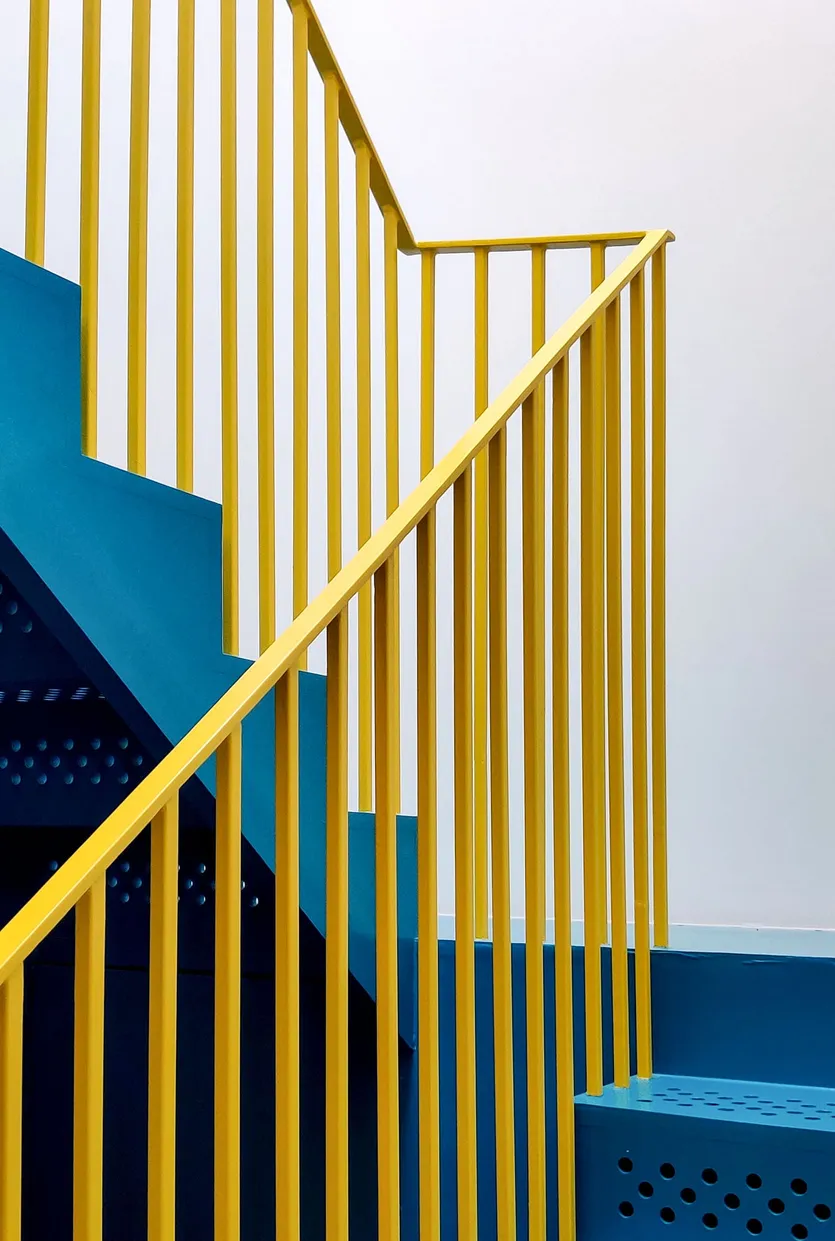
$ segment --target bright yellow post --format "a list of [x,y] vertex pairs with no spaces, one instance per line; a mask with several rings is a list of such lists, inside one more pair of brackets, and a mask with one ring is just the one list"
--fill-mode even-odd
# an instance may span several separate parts
[[340,85],[336,74],[328,73],[324,75],[325,147],[325,235],[326,305],[327,480],[327,555],[329,580],[340,569],[342,561],[341,411],[340,253],[339,222],[339,119]]
[[[488,789],[488,673],[487,626],[488,564],[488,455],[484,452],[474,462],[475,515],[474,534],[474,729],[473,733],[474,765],[475,929],[477,938],[486,938],[488,933],[488,846],[489,824]],[[487,406],[489,387],[488,330],[488,249],[479,246],[474,252],[475,274],[474,325],[474,375],[475,417],[479,416]]]
[[146,470],[147,306],[148,169],[151,0],[133,0],[129,167],[128,270],[127,429],[128,435],[127,462],[129,471],[144,475]]
[[631,614],[632,680],[633,867],[634,877],[636,1042],[638,1077],[649,1079],[652,1069],[648,816],[646,599],[647,595],[646,550],[646,437],[645,388],[646,384],[644,274],[643,267],[630,281],[631,489]]
[[493,993],[495,1085],[497,1241],[514,1241],[516,1234],[515,1150],[512,1004],[507,689],[507,548],[506,429],[499,430],[488,446],[488,510],[489,702],[493,943]]
[[[590,329],[592,365],[591,520],[590,612],[592,628],[590,669],[592,698],[592,718],[590,738],[592,749],[594,828],[596,838],[595,871],[598,896],[595,941],[599,947],[609,942],[606,820],[605,685],[605,605],[604,601],[605,551],[605,462],[604,458],[605,386],[605,311],[597,316]],[[592,291],[605,280],[605,245],[597,241],[590,248]]]
[[592,581],[593,577],[593,388],[591,330],[587,328],[580,340],[581,368],[580,429],[581,487],[580,559],[581,563],[581,685],[582,707],[582,793],[585,997],[586,1087],[589,1094],[601,1094],[603,1089],[601,960],[598,930],[601,920],[597,877],[599,844],[597,830],[595,797],[593,660],[594,620]]
[[221,395],[223,548],[223,620],[224,646],[227,653],[237,654],[239,645],[238,494],[238,353],[237,330],[237,189],[236,96],[237,84],[236,61],[236,0],[220,0],[220,83],[221,93],[220,158],[221,189],[220,193]]
[[217,750],[216,839],[215,1008],[215,1070],[214,1203],[215,1241],[239,1241],[240,1215],[240,1071],[241,968],[241,786],[242,731],[239,723]]
[[399,720],[394,714],[392,662],[395,655],[392,560],[387,560],[375,574],[375,759],[376,781],[375,825],[376,976],[378,1163],[378,1235],[381,1241],[398,1241],[400,1233],[398,1007],[397,868],[397,817],[393,757],[399,745]]
[[308,349],[309,331],[308,316],[309,278],[308,239],[308,11],[303,0],[292,0],[293,130],[293,616],[298,616],[308,602]]
[[438,998],[437,843],[436,633],[436,515],[433,507],[417,527],[417,572],[416,595],[417,627],[417,699],[418,947],[419,1115],[420,1241],[440,1241],[439,1006]]
[[102,1237],[103,1183],[103,1093],[104,1059],[105,947],[105,879],[102,874],[76,904],[73,1141],[73,1237],[93,1241]]
[[148,1241],[175,1241],[177,1052],[178,922],[178,801],[176,793],[154,819],[151,826],[151,902],[150,925],[148,1098]]
[[30,0],[26,176],[25,257],[30,261],[43,266],[44,258],[46,178],[49,17],[49,0]]
[[176,270],[177,289],[176,316],[177,388],[177,488],[191,492],[194,485],[194,425],[193,410],[194,388],[194,97],[195,63],[195,0],[179,0],[177,102],[177,247]]
[[21,964],[0,986],[0,1098],[2,1105],[0,1112],[0,1238],[4,1241],[21,1241],[22,1166],[21,1158],[22,1148],[23,1004],[24,978],[23,967]]
[[276,1062],[276,1236],[282,1241],[298,1241],[300,1234],[300,1116],[299,879],[299,805],[298,672],[292,668],[282,676],[275,689],[276,759],[275,976]]
[[621,529],[621,332],[619,299],[607,306],[605,334],[606,360],[605,405],[605,528],[608,724],[610,887],[611,895],[611,945],[614,1069],[614,1085],[628,1087],[630,1075],[627,925],[624,787],[623,728]]
[[574,1056],[571,920],[569,753],[569,466],[569,381],[568,358],[562,357],[553,370],[552,445],[552,609],[553,745],[555,972],[558,1202],[559,1236],[565,1241],[572,1241],[576,1234],[575,1199]]
[[523,608],[524,783],[526,956],[525,960],[529,1241],[544,1241],[546,1221],[545,1158],[543,941],[545,928],[544,686],[544,600],[541,591],[545,574],[540,562],[544,553],[541,500],[543,494],[538,483],[542,465],[538,458],[541,404],[531,395],[525,400],[522,410],[522,574]]
[[82,35],[80,218],[79,278],[81,289],[81,383],[82,405],[82,453],[95,457],[97,449],[98,268],[99,252],[99,197],[101,0],[84,0]]
[[274,398],[275,373],[274,358],[274,0],[259,0],[258,11],[257,90],[257,309],[258,439],[259,648],[264,651],[276,637],[275,591],[275,455]]
[[472,483],[469,465],[453,486],[453,628],[455,904],[455,968],[458,1237],[460,1241],[478,1241],[476,1121],[474,930],[473,857],[472,722]]
[[326,1003],[325,1026],[326,1057],[325,1072],[325,1241],[348,1241],[348,937],[349,931],[347,727],[348,721],[348,608],[337,614],[327,627],[327,765],[326,788]]
[[669,942],[668,915],[666,768],[666,653],[665,611],[666,501],[666,246],[662,246],[652,257],[652,404],[651,597],[652,780],[653,906],[654,940],[657,947],[667,947]]
[[[383,211],[384,225],[385,382],[386,466],[386,512],[389,517],[399,505],[399,373],[398,242],[399,217],[394,207],[386,206]],[[400,719],[400,615],[399,592],[399,555],[396,549],[393,555],[394,634],[395,652],[391,671],[394,685],[393,710]],[[400,794],[400,752],[393,757],[395,786],[398,805]]]
[[[371,157],[369,145],[363,140],[355,145],[356,169],[357,394],[357,502],[358,546],[362,547],[371,535],[371,286],[370,263],[370,185]],[[373,763],[372,758],[373,659],[371,582],[365,582],[358,593],[358,677],[357,698],[358,720],[358,809],[364,811],[372,810]]]
[[435,403],[435,251],[423,251],[421,255],[421,408],[420,431],[420,469],[422,479],[434,466],[435,442],[434,408]]

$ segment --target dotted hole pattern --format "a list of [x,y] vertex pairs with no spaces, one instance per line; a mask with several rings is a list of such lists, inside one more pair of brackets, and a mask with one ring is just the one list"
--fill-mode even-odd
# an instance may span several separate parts
[[[660,1220],[671,1226],[678,1219],[692,1224],[693,1215],[700,1216],[703,1227],[710,1232],[721,1227],[724,1219],[713,1210],[699,1211],[701,1194],[719,1184],[719,1173],[713,1168],[707,1167],[688,1183],[679,1184],[682,1180],[673,1164],[665,1162],[658,1167],[654,1179],[637,1179],[632,1158],[624,1154],[616,1164],[624,1180],[625,1195],[618,1207],[620,1218],[632,1220],[640,1203],[643,1209],[657,1210]],[[748,1235],[759,1236],[768,1225],[769,1234],[804,1241],[809,1237],[809,1226],[792,1218],[792,1208],[801,1202],[808,1209],[809,1188],[802,1177],[793,1178],[780,1196],[767,1197],[763,1191],[763,1179],[755,1170],[746,1175],[744,1188],[729,1188],[723,1195],[723,1214],[727,1222],[744,1220],[744,1229]],[[830,1204],[818,1200],[812,1207],[812,1216],[817,1223],[826,1224],[833,1218]]]

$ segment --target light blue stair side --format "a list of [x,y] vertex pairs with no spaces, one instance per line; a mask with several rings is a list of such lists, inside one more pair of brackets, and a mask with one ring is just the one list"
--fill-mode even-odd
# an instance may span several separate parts
[[[222,653],[221,511],[219,505],[82,456],[80,446],[80,290],[76,285],[0,250],[0,532],[54,600],[54,617],[67,619],[57,635],[82,667],[91,663],[91,647],[171,745],[178,742],[250,664]],[[300,686],[300,902],[311,922],[324,934],[325,705],[324,678],[303,674]],[[244,723],[243,833],[270,868],[274,865],[274,742],[272,696],[268,697]],[[355,815],[350,820],[351,972],[370,995],[375,996],[373,830],[367,816]],[[414,1044],[415,820],[399,820],[401,954],[401,1035]],[[214,793],[213,762],[199,772],[205,786]]]

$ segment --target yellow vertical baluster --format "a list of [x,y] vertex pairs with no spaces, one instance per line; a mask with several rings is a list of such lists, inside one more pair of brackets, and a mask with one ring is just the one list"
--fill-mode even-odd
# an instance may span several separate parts
[[151,0],[133,0],[131,71],[128,250],[128,337],[127,364],[128,470],[144,475],[146,471],[147,306],[148,169]]
[[576,1234],[575,1201],[574,1063],[571,916],[569,753],[569,566],[568,541],[569,519],[569,382],[568,355],[564,355],[553,370],[552,479],[552,611],[553,743],[555,968],[558,1201],[559,1235],[563,1241],[572,1241]]
[[488,518],[489,694],[493,952],[493,992],[495,1087],[497,1241],[513,1241],[516,1234],[515,1153],[512,1004],[507,690],[507,512],[506,489],[506,430],[502,426],[488,446]]
[[469,466],[454,484],[453,507],[453,623],[455,907],[455,979],[458,1241],[476,1241],[478,1234],[476,1120],[473,845],[472,718],[472,482]]
[[237,655],[239,646],[238,565],[238,399],[237,314],[237,203],[236,82],[236,0],[221,0],[220,60],[221,115],[220,165],[221,181],[220,205],[221,363],[222,495],[223,527],[223,622],[225,651]]
[[178,488],[191,492],[194,486],[194,431],[193,408],[194,382],[194,91],[195,69],[195,0],[179,0],[177,104],[177,248],[176,269],[177,291],[176,324],[177,381],[177,438],[176,451]]
[[595,797],[593,657],[594,629],[592,580],[594,571],[593,554],[593,404],[592,345],[591,332],[588,328],[581,338],[581,387],[580,430],[581,452],[581,645],[583,849],[586,1087],[589,1094],[601,1094],[603,1086],[601,964],[598,930],[600,919],[597,862],[598,847]]
[[[481,452],[474,465],[475,512],[474,541],[474,796],[475,928],[477,938],[486,938],[488,933],[488,753],[487,625],[488,563],[488,465],[486,452]],[[474,327],[474,390],[476,419],[488,404],[488,251],[486,247],[477,247],[474,252],[475,274]]]
[[325,117],[325,200],[326,330],[327,450],[327,482],[328,575],[331,579],[342,565],[341,432],[340,265],[339,222],[339,79],[333,72],[324,75]]
[[635,978],[637,1073],[643,1079],[652,1075],[652,1016],[651,1011],[647,753],[646,552],[645,324],[644,272],[641,268],[630,283],[631,489],[631,598],[633,830],[635,932]]
[[274,308],[274,0],[258,0],[257,138],[257,342],[258,392],[258,534],[259,556],[259,630],[261,651],[265,650],[275,638],[276,623],[275,608],[275,545]]
[[326,1056],[325,1150],[326,1241],[347,1241],[348,1227],[348,863],[347,746],[348,694],[348,613],[344,609],[329,625],[327,631],[327,767],[326,810]]
[[526,1028],[529,1237],[534,1241],[545,1241],[544,1003],[543,990],[544,892],[544,604],[541,588],[545,577],[539,563],[544,550],[538,458],[540,408],[532,395],[524,402],[522,414],[522,511],[524,766],[526,977]]
[[215,1089],[214,1188],[215,1241],[239,1241],[240,1214],[240,1043],[241,991],[241,726],[237,725],[217,751],[216,838],[215,1011]]
[[176,1141],[176,1096],[178,945],[178,803],[176,794],[153,819],[151,830],[151,912],[150,916],[148,1128],[148,1241],[175,1241]]
[[299,794],[298,673],[292,668],[280,679],[275,692],[276,747],[276,862],[275,870],[276,964],[275,980],[276,1048],[276,1235],[280,1241],[300,1241],[300,1100],[299,1081],[300,1059],[299,934]]
[[629,1084],[630,1070],[624,784],[623,731],[621,538],[621,342],[620,305],[617,299],[606,308],[605,457],[606,605],[607,654],[610,867],[614,1073],[614,1084],[622,1088]]
[[76,908],[73,1146],[73,1241],[100,1241],[102,1234],[104,1017],[105,981],[105,880],[102,875],[80,899]]
[[[356,143],[356,262],[357,300],[357,496],[358,546],[362,546],[371,535],[371,362],[370,219],[370,152],[367,142]],[[358,809],[368,811],[372,809],[372,705],[373,668],[371,582],[366,582],[360,588],[358,595],[358,682],[357,697],[358,719]]]
[[[389,517],[399,504],[399,361],[398,292],[398,239],[399,217],[394,207],[386,206],[384,210],[385,364],[386,476],[386,512]],[[399,721],[400,715],[400,615],[399,592],[399,555],[396,549],[393,555],[393,573],[394,655],[391,672],[393,680],[393,709]],[[398,805],[400,794],[400,752],[394,755],[394,783]]]
[[24,973],[22,964],[0,985],[0,1241],[21,1241],[22,1167],[21,1156],[22,1132],[23,1008]]
[[434,418],[435,394],[435,252],[423,251],[421,255],[421,410],[420,433],[420,471],[422,479],[433,468],[435,451],[435,431]]
[[417,697],[418,949],[419,1077],[420,1241],[440,1241],[440,1160],[439,1055],[437,841],[436,631],[436,513],[432,508],[417,527]]
[[30,261],[43,266],[44,256],[47,132],[49,14],[49,0],[30,0],[26,176],[25,257]]
[[377,1078],[378,1148],[378,1235],[381,1241],[398,1241],[400,1234],[398,1007],[397,872],[397,813],[393,759],[399,745],[399,720],[394,713],[392,662],[395,656],[394,627],[393,563],[390,558],[375,574],[375,769],[376,773],[375,834]]
[[[609,942],[606,821],[605,682],[604,522],[604,412],[605,390],[605,318],[601,313],[591,326],[592,372],[592,421],[593,425],[592,472],[593,482],[591,515],[593,568],[591,574],[592,662],[591,667],[593,703],[592,746],[594,817],[596,838],[595,869],[598,894],[596,940],[599,947]],[[597,288],[605,278],[605,245],[595,242],[590,248],[592,289]]]
[[652,784],[653,902],[654,943],[660,947],[668,946],[667,827],[666,783],[666,643],[665,623],[666,466],[666,247],[662,247],[652,257],[652,349],[651,552],[651,670]]
[[94,457],[97,451],[97,382],[99,219],[100,85],[101,45],[101,0],[84,0],[82,35],[82,75],[79,278],[81,287],[81,381],[82,403],[82,452]]
[[[293,66],[293,615],[297,616],[306,606],[308,599],[308,324],[309,276],[308,243],[308,11],[302,0],[292,0],[293,34],[292,62]],[[303,657],[300,668],[307,666]]]

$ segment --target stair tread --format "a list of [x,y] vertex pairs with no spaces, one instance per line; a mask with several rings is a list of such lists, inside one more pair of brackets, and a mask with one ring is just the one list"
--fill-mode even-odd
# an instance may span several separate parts
[[591,1108],[608,1109],[712,1120],[818,1132],[835,1133],[835,1089],[815,1086],[766,1083],[745,1080],[661,1074],[647,1080],[633,1078],[627,1088],[606,1085],[602,1096],[580,1095],[576,1101]]

